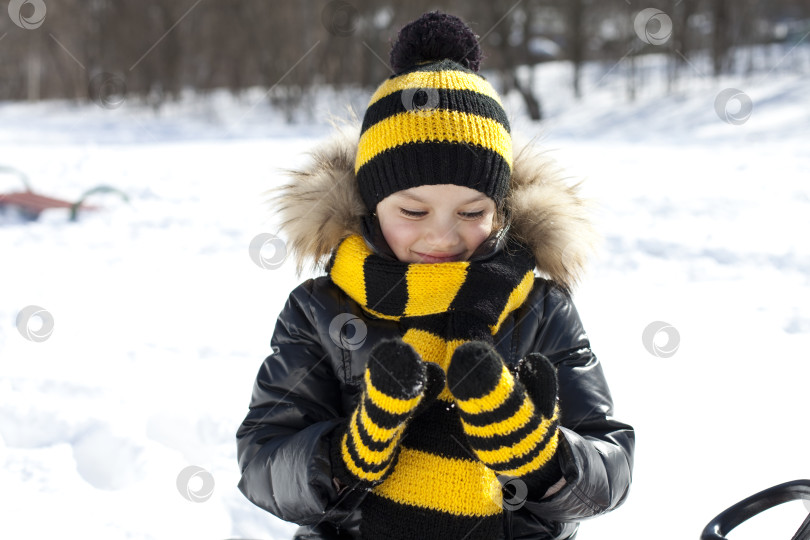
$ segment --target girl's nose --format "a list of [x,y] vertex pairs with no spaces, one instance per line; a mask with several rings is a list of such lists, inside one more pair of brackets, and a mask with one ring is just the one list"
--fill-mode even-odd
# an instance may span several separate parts
[[455,220],[449,219],[437,219],[428,225],[425,237],[428,244],[437,251],[447,251],[457,246],[459,242],[458,225]]

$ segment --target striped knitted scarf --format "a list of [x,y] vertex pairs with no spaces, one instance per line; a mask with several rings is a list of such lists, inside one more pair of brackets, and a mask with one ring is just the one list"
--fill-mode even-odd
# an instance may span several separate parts
[[[446,371],[454,350],[468,340],[481,340],[491,343],[506,317],[525,301],[534,283],[534,259],[525,247],[512,242],[490,259],[474,262],[465,261],[433,264],[410,264],[387,259],[373,253],[359,235],[345,238],[336,251],[329,267],[331,279],[366,311],[380,318],[399,321],[403,340],[413,346],[425,361],[434,362]],[[502,491],[496,473],[476,458],[467,441],[453,396],[445,385],[438,399],[411,421],[402,439],[399,457],[390,475],[372,490],[362,504],[362,534],[365,539],[458,538],[491,540],[502,536]],[[500,420],[503,425],[513,419],[504,418]]]

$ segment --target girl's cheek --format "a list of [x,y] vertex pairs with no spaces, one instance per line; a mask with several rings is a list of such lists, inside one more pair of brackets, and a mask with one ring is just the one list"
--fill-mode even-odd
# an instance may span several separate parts
[[395,251],[400,250],[406,250],[415,241],[418,236],[418,230],[413,222],[406,220],[397,219],[384,231],[384,235],[388,243]]
[[482,220],[478,222],[467,223],[465,228],[470,238],[478,238],[482,241],[489,236],[493,229],[491,218],[490,220]]
[[414,226],[415,225],[411,224],[409,226],[403,227],[398,231],[399,235],[399,242],[409,247],[409,246],[417,241],[419,237],[419,228]]

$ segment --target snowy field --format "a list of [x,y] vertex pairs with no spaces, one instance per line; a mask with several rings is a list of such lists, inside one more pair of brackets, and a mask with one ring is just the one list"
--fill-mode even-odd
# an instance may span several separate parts
[[[315,119],[289,126],[254,93],[237,102],[224,96],[181,102],[158,113],[129,101],[113,111],[93,105],[0,103],[0,164],[25,171],[34,190],[71,200],[100,183],[126,192],[129,203],[110,193],[88,201],[102,208],[71,223],[65,210],[46,211],[36,223],[0,222],[0,538],[51,539],[288,539],[295,528],[254,507],[239,493],[234,434],[247,409],[254,376],[268,350],[275,319],[290,290],[301,281],[288,261],[276,269],[261,269],[250,257],[249,246],[256,235],[277,232],[262,192],[281,181],[277,170],[302,163],[306,149],[330,134],[326,113],[342,115],[344,96],[324,92],[314,105]],[[583,101],[571,99],[566,66],[543,65],[537,80],[549,120],[537,126],[525,119],[517,101],[511,99],[514,131],[539,138],[598,204],[597,220],[605,241],[574,298],[614,394],[617,417],[635,426],[638,440],[634,483],[628,502],[614,513],[582,524],[579,539],[697,539],[704,525],[725,507],[768,486],[810,476],[807,392],[810,370],[810,80],[791,67],[792,51],[773,72],[716,80],[692,74],[670,94],[652,77],[632,104],[613,66],[589,65]],[[790,538],[808,510],[794,501],[740,527],[730,539]],[[714,99],[726,88],[740,88],[754,103],[749,119],[736,124],[720,120]],[[18,328],[18,315],[31,305],[47,312],[28,321],[29,333],[54,328],[47,340],[26,339]],[[644,330],[659,320],[678,332],[662,331],[644,343]],[[19,179],[0,173],[0,193],[19,190]]]

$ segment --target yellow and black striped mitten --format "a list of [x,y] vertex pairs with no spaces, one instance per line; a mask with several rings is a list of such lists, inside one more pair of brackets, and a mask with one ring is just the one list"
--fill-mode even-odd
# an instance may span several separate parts
[[531,495],[540,496],[561,478],[562,474],[556,453],[559,439],[559,410],[557,404],[557,381],[555,368],[545,356],[535,352],[522,360],[517,367],[517,379],[509,370],[498,353],[490,344],[480,341],[473,341],[462,344],[454,351],[447,375],[448,387],[456,402],[467,439],[476,456],[488,467],[500,475],[522,478]]
[[424,362],[412,346],[398,339],[379,342],[371,351],[364,376],[363,391],[359,404],[344,424],[336,430],[332,438],[330,456],[334,475],[342,485],[371,487],[382,482],[392,469],[398,455],[400,440],[409,420],[439,394],[444,386],[444,373],[436,363]]

